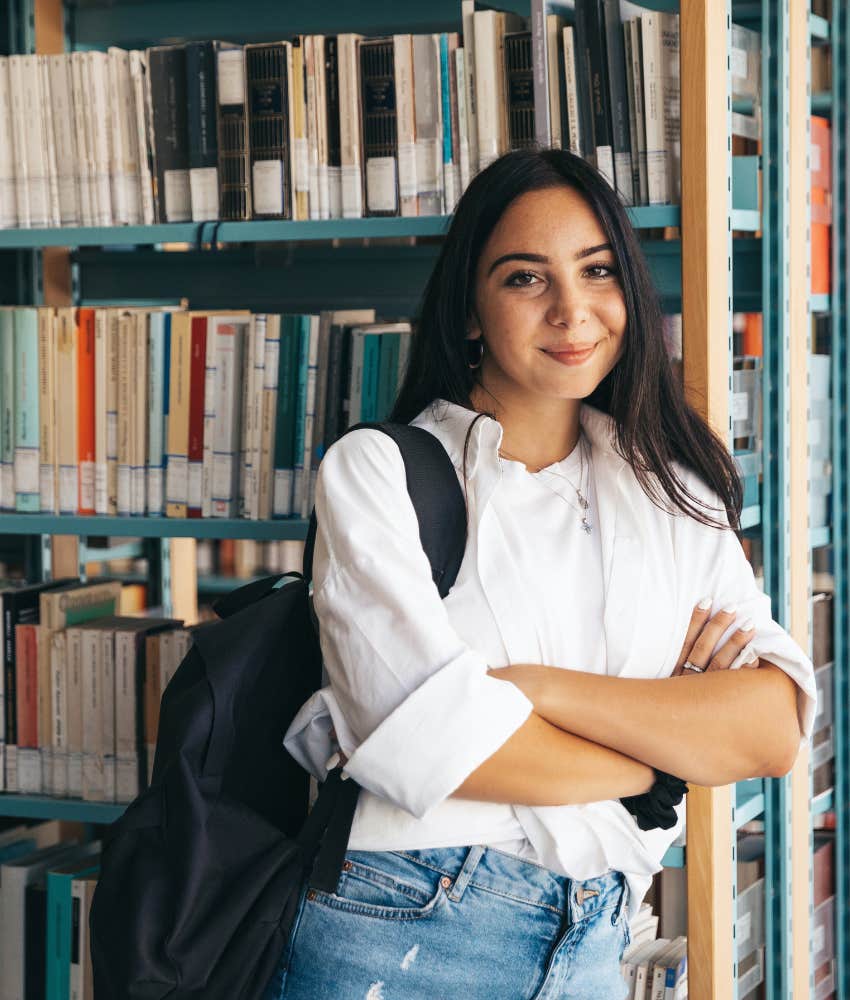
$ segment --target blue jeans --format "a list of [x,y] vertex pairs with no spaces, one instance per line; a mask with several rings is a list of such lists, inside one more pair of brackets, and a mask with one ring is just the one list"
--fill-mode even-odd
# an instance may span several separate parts
[[335,895],[303,888],[293,931],[263,1000],[586,1000],[622,1000],[627,991],[618,966],[630,938],[626,910],[628,888],[620,871],[579,882],[497,849],[478,846],[396,851],[348,851]]

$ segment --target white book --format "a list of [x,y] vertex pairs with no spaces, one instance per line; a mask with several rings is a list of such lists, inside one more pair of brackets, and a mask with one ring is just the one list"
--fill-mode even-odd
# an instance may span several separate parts
[[82,636],[81,690],[82,710],[82,799],[89,801],[103,801],[105,796],[103,740],[102,735],[102,705],[104,693],[101,687],[101,632],[93,628],[80,629]]
[[143,310],[136,312],[133,326],[134,378],[131,387],[132,411],[132,434],[130,515],[144,515],[146,510],[146,463],[148,418],[147,414],[148,356],[148,334],[149,314]]
[[93,976],[89,936],[89,916],[97,878],[96,873],[73,879],[71,883],[72,911],[72,932],[76,932],[77,936],[71,950],[71,958],[69,974],[69,1000],[93,1000]]
[[674,990],[679,977],[679,965],[687,950],[687,939],[682,937],[674,939],[664,951],[656,957],[653,972],[653,978],[651,1000],[666,1000],[666,994],[668,981],[672,980]]
[[[456,192],[456,200],[461,195],[468,185],[470,178],[469,132],[467,116],[466,93],[466,53],[464,48],[458,46],[453,53],[456,65],[456,95],[458,110],[458,151],[456,161],[459,167],[460,187]],[[454,205],[446,206],[453,212]]]
[[362,393],[365,331],[359,328],[352,328],[351,333],[351,352],[350,379],[348,389],[349,408],[346,427],[350,427],[361,421]]
[[8,57],[0,56],[0,134],[7,137],[5,142],[0,143],[0,228],[15,228],[18,220],[15,188],[16,155],[12,114],[12,98],[10,86],[9,65]]
[[363,36],[352,33],[342,33],[337,36],[339,94],[341,181],[341,209],[343,218],[359,218],[363,216],[363,175],[362,166],[360,80],[358,40]]
[[229,518],[236,517],[238,485],[238,469],[241,405],[240,379],[242,367],[242,353],[249,321],[247,317],[212,316],[208,321],[208,338],[212,335],[215,341],[215,370],[212,466],[212,503],[211,516]]
[[94,226],[94,190],[92,146],[89,136],[90,127],[89,114],[90,91],[88,83],[86,52],[72,52],[70,56],[73,87],[73,104],[76,139],[76,163],[80,204],[80,217],[82,226]]
[[640,204],[648,204],[647,150],[646,141],[645,106],[642,61],[642,43],[641,39],[642,21],[638,16],[626,22],[625,29],[629,43],[627,49],[630,66],[629,79],[631,87],[630,102],[633,101],[634,115],[634,123],[633,134],[635,138],[637,153],[638,179]]
[[80,209],[79,180],[77,174],[77,135],[74,105],[74,93],[72,67],[70,53],[47,56],[54,140],[57,155],[56,160],[60,226],[80,226]]
[[565,88],[567,107],[568,133],[564,147],[577,155],[583,155],[581,149],[581,139],[579,118],[577,68],[575,45],[575,33],[572,25],[567,25],[562,30],[565,76]]
[[0,926],[4,930],[0,937],[0,1000],[25,1000],[25,941],[26,915],[25,895],[27,885],[37,881],[49,867],[55,867],[72,859],[79,850],[74,840],[60,845],[44,848],[0,865]]
[[67,702],[68,788],[67,793],[70,797],[80,799],[83,794],[82,767],[83,751],[83,740],[82,671],[82,630],[76,627],[66,629],[66,680]]
[[521,19],[515,15],[491,10],[474,11],[474,31],[479,159],[479,168],[483,169],[507,150],[507,107],[505,87],[504,60],[504,32],[520,30],[522,26]]
[[317,34],[313,36],[316,109],[316,139],[318,172],[319,218],[326,219],[333,217],[331,213],[331,203],[330,182],[328,168],[328,141],[327,102],[325,68],[325,35]]
[[113,46],[107,49],[107,71],[110,99],[108,103],[110,122],[110,183],[112,216],[115,224],[139,224],[138,181],[138,171],[133,150],[137,143],[135,121],[131,118],[129,104],[133,88],[130,77],[129,52]]
[[638,968],[644,957],[653,953],[656,947],[656,940],[632,943],[625,952],[621,964],[621,971],[628,990],[626,1000],[633,1000],[635,993],[635,981]]
[[257,339],[257,316],[252,316],[247,332],[242,358],[242,373],[240,379],[241,395],[240,444],[238,482],[238,517],[243,518],[248,517],[249,493],[249,481],[253,474],[250,451],[251,425],[253,412],[251,404],[252,395],[255,391],[254,380],[254,361]]
[[215,428],[215,420],[216,348],[216,340],[212,333],[212,317],[207,317],[204,398],[203,440],[201,486],[201,513],[204,518],[211,516],[212,507],[213,443]]
[[281,316],[277,314],[269,314],[267,318],[265,348],[262,413],[261,418],[261,438],[258,493],[258,519],[269,519],[272,514],[273,484],[273,459],[275,446],[276,416],[278,400],[278,386]]
[[149,88],[147,72],[146,52],[132,49],[129,53],[129,62],[132,91],[132,103],[135,125],[136,143],[139,160],[139,191],[141,224],[152,225],[155,221],[155,211],[153,195],[151,162],[152,158],[152,142],[148,93]]
[[[470,181],[480,170],[477,112],[477,96],[476,92],[478,84],[475,61],[475,23],[474,18],[475,0],[462,0],[461,5],[462,18],[464,87],[465,121],[467,134]],[[458,99],[461,100],[461,90],[458,86]]]
[[97,633],[100,639],[101,690],[103,694],[101,703],[102,713],[102,734],[104,801],[117,801],[116,790],[116,700],[114,633],[107,629]]
[[393,61],[395,84],[397,130],[397,156],[399,211],[400,216],[414,216],[418,214],[416,144],[412,39],[412,34],[393,34]]
[[681,199],[681,181],[680,177],[681,145],[680,107],[681,109],[679,54],[679,18],[676,13],[660,13],[661,38],[662,93],[663,97],[665,140],[667,155],[668,192],[671,202],[677,205]]
[[315,53],[316,46],[313,35],[304,35],[306,115],[307,147],[308,162],[309,219],[321,219],[320,207],[318,145],[317,98],[316,90]]
[[654,967],[654,957],[660,955],[670,944],[669,939],[659,939],[654,943],[655,947],[647,950],[638,961],[636,970],[634,1000],[650,1000],[652,979]]
[[29,150],[27,131],[24,68],[23,56],[16,55],[8,57],[9,82],[11,99],[11,114],[15,161],[15,193],[17,222],[18,228],[28,228],[32,227],[31,198],[28,180],[29,166],[28,162]]
[[40,55],[21,56],[21,81],[23,85],[23,109],[25,117],[25,129],[27,148],[27,181],[29,193],[30,223],[33,228],[50,226],[50,188],[48,155],[45,147],[44,104],[42,92]]
[[646,160],[648,204],[665,204],[671,201],[667,164],[668,158],[664,104],[663,55],[662,50],[661,13],[648,11],[641,14],[641,27],[646,143]]
[[441,213],[442,201],[442,164],[441,71],[439,47],[439,37],[431,34],[415,34],[412,42],[415,120],[415,176],[419,215],[437,215]]
[[48,56],[41,55],[37,57],[38,72],[40,77],[42,145],[46,162],[48,185],[48,222],[51,227],[59,227],[61,223],[61,213],[59,195],[57,153],[54,130],[50,75]]
[[112,198],[111,157],[112,132],[110,111],[108,57],[106,52],[90,51],[86,53],[89,71],[91,118],[93,130],[94,172],[95,182],[95,224],[99,226],[109,226],[113,224]]
[[265,376],[266,343],[268,319],[267,314],[261,314],[254,317],[255,332],[252,347],[253,360],[251,367],[252,376],[248,412],[248,418],[250,422],[250,433],[248,438],[250,470],[247,483],[248,502],[246,516],[256,520],[259,516],[259,479],[261,466],[262,422]]
[[53,794],[60,797],[68,795],[68,750],[67,679],[66,634],[64,630],[45,635],[50,644],[49,652],[51,680],[51,737],[53,766],[52,771],[52,784]]
[[138,766],[136,662],[134,633],[117,629],[112,632],[114,636],[115,704],[116,789],[116,802],[131,802],[139,793]]

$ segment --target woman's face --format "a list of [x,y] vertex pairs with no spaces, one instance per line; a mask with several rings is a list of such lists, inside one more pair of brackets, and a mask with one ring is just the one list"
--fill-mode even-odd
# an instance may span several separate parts
[[557,400],[581,399],[590,395],[618,361],[623,351],[627,320],[625,303],[613,253],[596,215],[580,193],[564,186],[524,193],[508,206],[486,243],[476,268],[475,313],[467,326],[472,337],[484,336],[484,356],[479,372],[483,386],[500,401],[534,407]]

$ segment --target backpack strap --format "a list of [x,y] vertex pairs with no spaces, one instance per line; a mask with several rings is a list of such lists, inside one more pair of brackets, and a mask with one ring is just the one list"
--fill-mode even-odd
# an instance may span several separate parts
[[[361,428],[372,428],[382,431],[395,440],[404,460],[407,488],[418,518],[421,543],[431,565],[433,579],[442,599],[446,596],[453,585],[462,562],[467,540],[467,511],[462,491],[452,462],[439,439],[422,427],[386,422],[361,422],[347,429],[345,434]],[[317,524],[314,507],[304,548],[303,575],[308,584],[312,579],[312,566]]]
[[[395,439],[404,460],[407,486],[419,523],[420,540],[431,565],[432,576],[441,598],[445,598],[455,581],[464,555],[467,538],[467,515],[466,506],[453,464],[441,442],[424,428],[387,422],[362,422],[347,429],[346,433],[362,428],[375,428]],[[326,826],[309,880],[310,887],[331,893],[337,889],[360,789],[355,781],[341,779],[342,768],[335,768],[329,774],[297,839],[309,850]],[[312,563],[317,525],[315,507],[312,512],[304,551],[303,574],[308,584],[312,579]]]

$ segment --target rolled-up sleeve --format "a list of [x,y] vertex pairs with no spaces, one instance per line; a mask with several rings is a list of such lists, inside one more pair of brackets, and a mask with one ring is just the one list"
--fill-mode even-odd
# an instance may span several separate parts
[[[516,685],[488,675],[486,658],[462,640],[452,625],[431,575],[430,564],[420,542],[417,517],[407,491],[403,459],[394,441],[379,431],[364,428],[341,437],[325,454],[318,470],[315,500],[318,528],[313,570],[314,602],[325,669],[337,708],[344,715],[346,726],[336,728],[343,751],[350,757],[343,771],[365,788],[421,818],[448,796],[525,722],[534,705]],[[347,748],[342,738],[351,739],[355,745]]]
[[[747,617],[753,620],[755,630],[751,639],[731,665],[732,670],[741,667],[747,654],[751,649],[758,657],[778,666],[796,683],[798,719],[803,740],[810,741],[816,712],[817,696],[812,661],[786,630],[772,618],[771,598],[760,588],[738,537],[728,524],[719,496],[711,491],[690,472],[682,474],[691,491],[716,508],[708,515],[728,525],[724,530],[702,526],[691,518],[689,527],[702,537],[697,548],[708,578],[712,583],[711,595],[713,600],[712,615],[725,606],[735,606],[736,619],[719,640],[715,652],[724,644]],[[695,579],[700,579],[695,561],[694,566]]]

